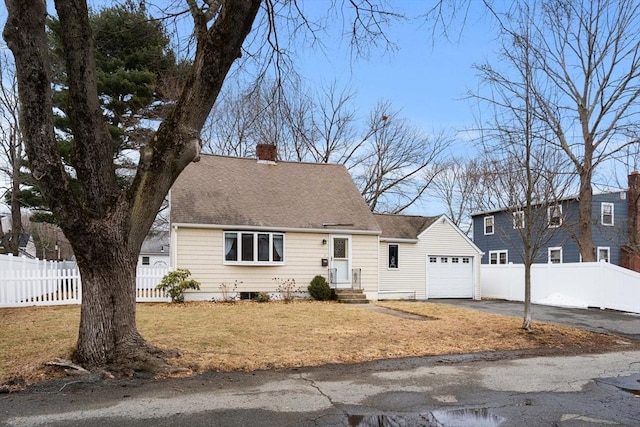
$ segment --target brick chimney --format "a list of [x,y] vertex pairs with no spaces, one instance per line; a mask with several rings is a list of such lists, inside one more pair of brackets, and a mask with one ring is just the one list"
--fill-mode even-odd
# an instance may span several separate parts
[[277,150],[276,145],[272,144],[257,144],[256,149],[256,156],[259,161],[263,161],[276,162],[277,156]]
[[634,171],[629,174],[628,179],[628,243],[622,248],[621,259],[621,263],[623,267],[640,272],[640,172]]

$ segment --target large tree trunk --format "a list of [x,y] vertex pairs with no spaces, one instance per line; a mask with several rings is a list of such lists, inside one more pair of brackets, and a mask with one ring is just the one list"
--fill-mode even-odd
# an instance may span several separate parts
[[64,29],[63,40],[66,70],[69,83],[69,118],[72,123],[73,149],[71,160],[77,182],[72,181],[59,155],[53,123],[48,45],[45,29],[46,3],[41,0],[5,0],[9,14],[3,34],[14,55],[22,115],[21,122],[30,169],[53,213],[75,251],[83,282],[83,296],[79,336],[75,356],[77,361],[89,367],[152,368],[162,361],[155,356],[163,354],[146,343],[137,330],[135,320],[135,276],[137,259],[141,245],[166,194],[182,170],[198,156],[200,131],[217,97],[231,65],[240,55],[243,42],[249,32],[261,4],[260,0],[230,0],[223,2],[212,25],[208,28],[205,13],[196,16],[198,41],[194,63],[179,99],[141,154],[136,177],[126,189],[119,187],[113,162],[113,142],[102,115],[97,89],[95,63],[88,9],[85,1],[55,0],[56,9]]
[[593,242],[592,223],[593,219],[592,204],[593,197],[591,177],[592,175],[589,162],[580,173],[579,205],[578,232],[577,241],[583,262],[596,262],[595,250],[595,246]]
[[135,285],[136,263],[122,255],[127,251],[120,245],[114,245],[111,253],[94,256],[90,262],[84,261],[79,264],[83,287],[80,328],[74,359],[85,367],[112,365],[120,365],[133,350],[142,346],[144,341],[135,327]]

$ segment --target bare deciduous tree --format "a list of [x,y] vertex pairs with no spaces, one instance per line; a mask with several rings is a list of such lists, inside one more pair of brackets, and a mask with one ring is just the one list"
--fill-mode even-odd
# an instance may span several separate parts
[[483,187],[486,174],[483,168],[483,163],[477,159],[465,160],[461,158],[454,158],[444,164],[442,172],[434,179],[430,193],[435,199],[440,201],[446,208],[449,218],[466,233],[470,232],[471,225],[470,214],[487,207],[490,203],[485,199],[489,194]]
[[537,79],[537,52],[532,47],[537,44],[540,35],[530,31],[531,11],[529,5],[521,4],[514,11],[520,24],[516,30],[503,36],[499,65],[505,65],[512,73],[496,71],[495,66],[487,64],[477,67],[483,80],[489,87],[489,95],[475,95],[490,112],[488,121],[482,128],[486,154],[494,172],[486,182],[495,197],[510,216],[502,225],[493,224],[501,233],[501,237],[506,240],[514,239],[518,242],[510,246],[520,251],[519,256],[524,266],[525,284],[523,329],[531,329],[531,266],[536,260],[540,251],[554,236],[559,228],[548,227],[547,208],[560,202],[571,182],[571,175],[566,173],[566,164],[548,141],[553,137],[554,131],[548,127],[548,122],[539,117],[540,88]]
[[4,198],[8,195],[11,212],[11,232],[5,235],[0,224],[0,237],[5,248],[16,257],[19,253],[19,240],[23,229],[21,219],[21,208],[19,199],[20,187],[20,174],[24,161],[23,144],[19,121],[20,108],[19,107],[16,77],[9,59],[4,52],[0,57],[0,146],[2,150],[2,155],[6,162],[5,166],[0,163],[0,172],[9,178],[10,185],[0,197]]
[[[500,24],[503,36],[509,39],[519,39],[526,42],[513,44],[512,48],[529,56],[532,76],[530,91],[536,107],[531,113],[553,133],[548,142],[564,152],[579,177],[579,215],[576,235],[583,261],[596,261],[592,232],[592,213],[593,179],[604,164],[630,145],[637,145],[640,87],[640,3],[633,0],[601,0],[588,2],[564,0],[540,0],[529,5],[526,17],[515,9],[502,14],[492,9]],[[516,9],[521,3],[514,3]]]
[[366,202],[373,211],[391,213],[399,213],[413,204],[421,197],[436,176],[442,171],[443,165],[441,158],[450,142],[443,133],[433,136],[427,135],[422,131],[411,126],[405,119],[401,118],[399,112],[392,110],[389,103],[381,102],[372,110],[369,121],[369,137],[363,140],[362,149],[352,157],[347,165]]

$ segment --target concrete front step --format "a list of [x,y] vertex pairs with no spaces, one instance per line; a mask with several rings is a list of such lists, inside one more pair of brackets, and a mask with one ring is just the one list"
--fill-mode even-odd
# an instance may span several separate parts
[[338,302],[342,303],[351,304],[368,304],[369,302],[366,298],[365,294],[363,293],[362,289],[336,289],[336,295]]

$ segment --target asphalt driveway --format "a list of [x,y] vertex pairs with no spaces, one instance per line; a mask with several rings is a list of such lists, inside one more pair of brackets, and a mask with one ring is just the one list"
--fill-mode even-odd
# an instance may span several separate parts
[[[609,333],[624,336],[635,339],[640,339],[640,314],[628,313],[611,310],[604,310],[593,308],[589,309],[560,307],[532,304],[532,320],[554,323],[600,333]],[[449,304],[486,312],[518,317],[524,317],[524,304],[519,302],[513,302],[498,300],[462,300],[438,299],[431,302]]]

